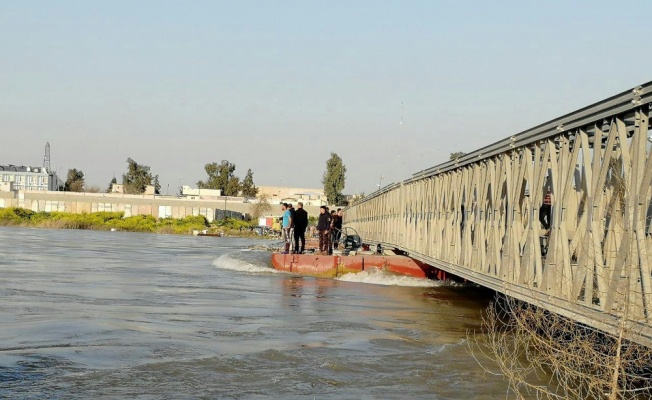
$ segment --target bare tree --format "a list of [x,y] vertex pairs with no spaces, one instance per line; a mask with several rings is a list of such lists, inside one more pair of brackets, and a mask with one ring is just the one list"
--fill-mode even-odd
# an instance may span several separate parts
[[544,399],[626,399],[649,398],[652,388],[652,351],[649,347],[624,339],[628,324],[623,323],[617,335],[611,335],[536,306],[503,296],[489,307],[483,319],[484,334],[474,334],[469,342],[471,351],[483,367],[489,371],[494,361],[500,372],[490,371],[503,376],[508,380],[511,391],[519,398],[534,397]]
[[[604,191],[610,193],[607,218],[618,223],[622,242],[606,258],[617,259],[617,265],[612,271],[596,259],[595,280],[611,281],[616,277],[607,301],[603,306],[617,321],[617,329],[609,334],[576,321],[548,311],[541,307],[501,295],[488,309],[483,319],[483,334],[470,334],[469,348],[481,365],[490,371],[489,365],[497,365],[499,371],[491,371],[503,376],[508,380],[511,391],[519,398],[533,396],[544,399],[603,399],[616,400],[652,398],[652,349],[643,344],[642,336],[635,331],[636,320],[641,318],[640,303],[644,297],[635,273],[639,267],[640,248],[636,241],[636,233],[630,224],[638,218],[632,212],[633,207],[624,178],[627,172],[621,163],[611,162],[609,183]],[[596,293],[587,292],[582,294],[597,301]],[[640,343],[631,339],[639,338]]]
[[256,220],[259,218],[272,211],[272,208],[269,202],[269,195],[262,193],[259,194],[256,202],[252,203],[250,207],[251,209],[251,214],[253,219]]

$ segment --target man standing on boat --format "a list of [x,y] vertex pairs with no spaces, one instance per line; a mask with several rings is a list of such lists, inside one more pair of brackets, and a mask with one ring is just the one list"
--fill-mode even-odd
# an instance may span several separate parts
[[294,245],[294,241],[291,239],[294,238],[295,222],[295,211],[294,206],[290,203],[286,203],[286,206],[290,212],[290,238],[291,246],[290,251],[294,253],[296,251],[296,247]]
[[343,214],[341,208],[338,208],[335,218],[333,218],[333,232],[332,237],[333,245],[334,249],[338,249],[341,236],[342,232]]
[[[292,218],[294,225],[294,251],[299,254],[304,253],[305,247],[305,232],[307,228],[308,224],[308,215],[303,207],[303,203],[299,202]],[[301,242],[301,246],[299,246],[299,242]]]
[[317,228],[319,236],[319,241],[320,251],[323,255],[327,255],[329,251],[330,243],[330,232],[331,218],[326,206],[320,206],[320,213],[318,221]]
[[335,225],[337,222],[337,215],[335,210],[331,210],[333,211],[330,211],[330,217],[331,221],[330,226],[329,232],[330,230],[329,245],[328,254],[331,255],[333,254],[333,245],[335,241],[335,234],[336,230],[335,229]]
[[284,253],[287,254],[289,253],[291,237],[290,235],[290,231],[292,224],[292,220],[291,213],[286,203],[281,203],[281,209],[283,213],[282,220],[282,227],[283,239],[285,243],[285,248]]

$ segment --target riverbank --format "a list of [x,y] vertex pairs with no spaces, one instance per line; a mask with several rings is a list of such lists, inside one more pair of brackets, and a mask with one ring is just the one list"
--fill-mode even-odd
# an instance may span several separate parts
[[190,216],[179,219],[165,218],[157,219],[152,216],[140,215],[125,217],[123,212],[102,212],[77,214],[61,212],[36,212],[26,209],[13,207],[0,209],[0,226],[9,226],[30,227],[54,229],[70,229],[141,232],[172,234],[191,234],[195,231],[207,231],[213,233],[221,233],[225,236],[242,237],[257,237],[256,233],[249,231],[249,222],[231,219],[216,221],[211,225],[204,216]]

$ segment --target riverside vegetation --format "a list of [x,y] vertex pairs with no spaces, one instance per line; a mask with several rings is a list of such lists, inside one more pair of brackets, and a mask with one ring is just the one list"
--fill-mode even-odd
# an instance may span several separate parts
[[211,226],[204,216],[189,216],[181,219],[165,218],[158,219],[152,216],[140,215],[125,217],[123,212],[102,212],[77,214],[62,212],[35,212],[31,210],[20,208],[5,208],[0,210],[0,225],[60,229],[117,230],[121,231],[178,234],[191,234],[194,230],[214,232],[220,232],[227,236],[254,237],[255,233],[250,231],[251,222],[230,219],[215,221]]

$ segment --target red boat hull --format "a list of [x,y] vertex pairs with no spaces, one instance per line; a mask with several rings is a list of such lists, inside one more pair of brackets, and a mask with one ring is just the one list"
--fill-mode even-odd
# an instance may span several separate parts
[[272,266],[278,270],[309,276],[331,278],[340,276],[349,273],[356,273],[372,268],[378,268],[396,274],[424,278],[428,277],[429,266],[411,258],[403,256],[365,255],[344,256],[334,255],[330,256],[305,254],[297,255],[292,254],[272,253]]

